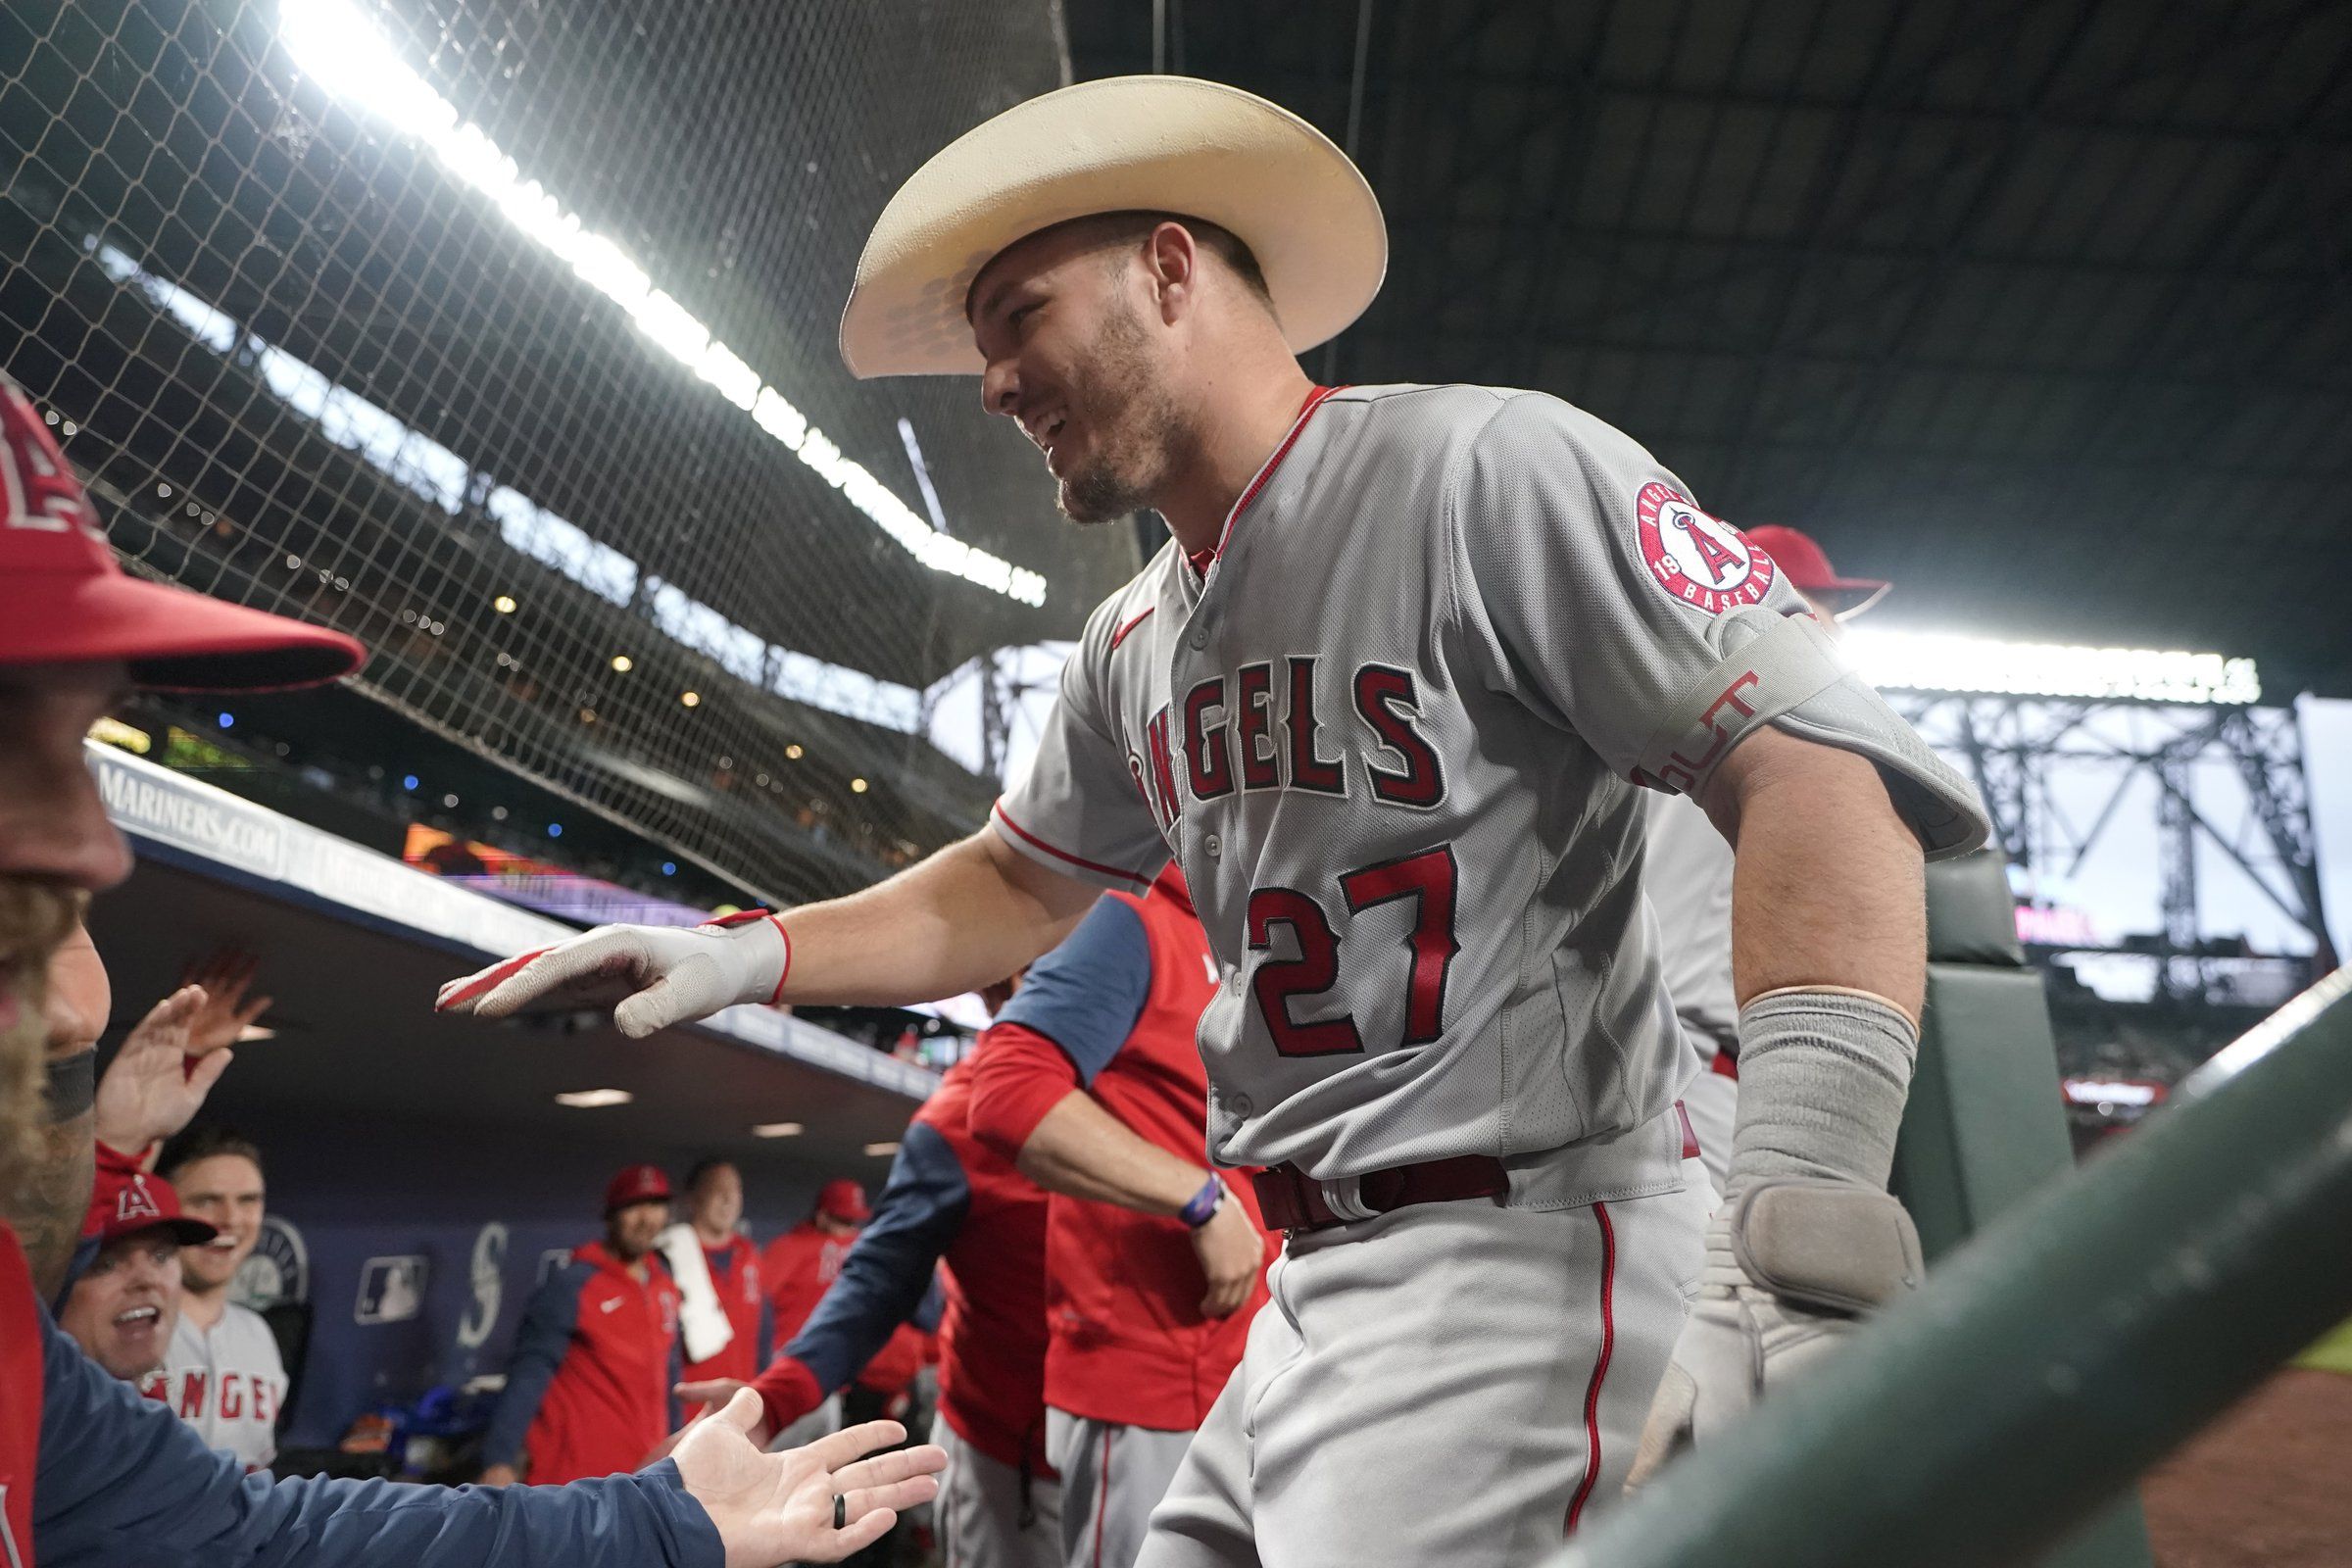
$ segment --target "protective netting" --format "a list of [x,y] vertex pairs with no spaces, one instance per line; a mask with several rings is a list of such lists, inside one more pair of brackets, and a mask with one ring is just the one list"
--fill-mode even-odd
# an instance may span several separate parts
[[947,138],[1064,74],[1054,0],[12,0],[0,17],[0,354],[51,418],[134,569],[353,631],[374,651],[363,679],[371,694],[767,894],[790,900],[859,884],[977,823],[994,788],[925,741],[926,693],[987,650],[1065,634],[1135,561],[1125,530],[1066,531],[1027,444],[980,412],[971,381],[851,382],[832,337],[862,235],[897,182]]

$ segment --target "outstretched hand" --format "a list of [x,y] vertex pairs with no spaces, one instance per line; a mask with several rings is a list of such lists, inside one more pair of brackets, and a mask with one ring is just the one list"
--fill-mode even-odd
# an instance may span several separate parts
[[245,998],[258,970],[260,960],[256,956],[224,949],[190,964],[181,976],[182,985],[201,988],[204,999],[189,1025],[188,1054],[201,1057],[235,1045],[245,1031],[266,1013],[274,999],[265,994],[248,1002]]
[[153,1007],[131,1031],[96,1089],[94,1136],[110,1148],[133,1156],[186,1127],[234,1057],[225,1048],[199,1054],[192,1047],[192,1031],[207,1007],[208,994],[201,986],[183,986]]
[[[685,1490],[707,1510],[724,1544],[726,1568],[771,1568],[788,1561],[835,1562],[877,1541],[895,1523],[898,1511],[930,1500],[938,1492],[936,1476],[947,1464],[944,1450],[928,1445],[861,1457],[906,1439],[906,1428],[888,1420],[861,1424],[778,1454],[762,1453],[749,1436],[762,1414],[759,1396],[746,1388],[716,1414],[689,1426],[673,1452]],[[841,1497],[842,1528],[834,1528],[836,1496]]]
[[501,1019],[535,1004],[612,1009],[616,1026],[631,1038],[644,1038],[666,1026],[707,1017],[732,1004],[777,1001],[789,966],[789,948],[775,917],[763,913],[692,928],[607,925],[548,948],[517,956],[441,987],[434,1009]]

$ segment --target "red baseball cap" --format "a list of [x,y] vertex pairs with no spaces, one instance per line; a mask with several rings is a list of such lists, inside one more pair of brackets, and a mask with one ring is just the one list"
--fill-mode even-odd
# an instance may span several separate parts
[[671,1197],[671,1187],[663,1171],[653,1164],[636,1164],[624,1168],[612,1179],[605,1193],[605,1210],[608,1214],[640,1202],[668,1200]]
[[1822,548],[1805,533],[1790,527],[1769,524],[1740,530],[1749,543],[1762,549],[1784,571],[1791,585],[1803,592],[1834,601],[1838,617],[1843,619],[1861,613],[1886,592],[1890,584],[1885,580],[1843,577],[1836,572]]
[[345,634],[126,574],[116,561],[88,497],[33,405],[14,381],[0,374],[0,665],[122,661],[143,687],[192,691],[271,690],[319,684],[352,672],[366,658],[363,646]]
[[101,1176],[83,1231],[84,1237],[95,1237],[101,1247],[127,1236],[158,1229],[167,1230],[179,1246],[199,1245],[212,1241],[220,1233],[211,1223],[183,1214],[172,1184],[161,1177],[140,1170],[122,1177]]
[[871,1218],[871,1211],[862,1186],[854,1178],[837,1178],[824,1184],[819,1193],[816,1204],[816,1212],[851,1223],[863,1224]]

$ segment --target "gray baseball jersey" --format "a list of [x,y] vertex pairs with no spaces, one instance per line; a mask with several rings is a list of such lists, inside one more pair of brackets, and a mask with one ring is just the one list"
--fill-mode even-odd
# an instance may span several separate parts
[[229,1301],[220,1320],[209,1331],[197,1326],[183,1310],[174,1323],[165,1367],[144,1382],[142,1392],[171,1408],[192,1427],[208,1446],[233,1454],[251,1471],[267,1469],[275,1457],[275,1430],[289,1382],[275,1341],[264,1318],[247,1307]]
[[1870,755],[1935,854],[1971,846],[1984,831],[1974,797],[1876,698],[1796,630],[1803,605],[1764,555],[1694,505],[1681,482],[1625,434],[1550,396],[1472,386],[1387,386],[1318,393],[1233,509],[1214,558],[1192,562],[1172,544],[1090,618],[1029,774],[998,804],[995,830],[1023,855],[1100,885],[1139,890],[1174,855],[1226,977],[1201,1021],[1212,1156],[1229,1166],[1293,1161],[1325,1179],[1460,1153],[1524,1154],[1630,1129],[1661,1116],[1693,1066],[1666,999],[1639,879],[1642,813],[1634,781],[1692,792],[1745,730],[1763,721]]
[[1733,849],[1694,802],[1653,795],[1648,801],[1643,883],[1661,933],[1662,979],[1687,1031],[1709,1057],[1719,1046],[1735,1042],[1737,1008],[1732,972],[1731,929],[1734,859]]

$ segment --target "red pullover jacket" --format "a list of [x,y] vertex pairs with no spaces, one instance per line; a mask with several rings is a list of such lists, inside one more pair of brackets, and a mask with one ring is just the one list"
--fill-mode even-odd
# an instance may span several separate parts
[[[1073,1091],[1086,1090],[1125,1127],[1173,1154],[1206,1167],[1206,1080],[1196,1043],[1197,1019],[1215,988],[1214,962],[1179,873],[1171,865],[1145,897],[1106,893],[1062,945],[1035,963],[976,1049],[970,1127],[980,1141],[1011,1159],[1053,1106]],[[1049,1216],[1047,1404],[1078,1416],[1173,1432],[1197,1429],[1242,1354],[1250,1322],[1268,1295],[1262,1277],[1245,1306],[1223,1319],[1204,1318],[1199,1307],[1206,1287],[1187,1229],[1182,1222],[1056,1194]],[[1247,1171],[1227,1175],[1228,1191],[1263,1228]],[[1279,1237],[1267,1237],[1268,1261],[1280,1250]]]
[[636,1470],[669,1431],[669,1390],[676,1374],[679,1305],[676,1288],[658,1254],[646,1254],[647,1278],[641,1282],[598,1241],[576,1250],[569,1264],[552,1273],[527,1305],[509,1366],[508,1381],[484,1443],[484,1464],[517,1464],[528,1454],[527,1481],[542,1486]]
[[974,1141],[967,1127],[973,1059],[952,1067],[908,1126],[873,1215],[814,1313],[756,1384],[779,1431],[845,1383],[916,1312],[932,1283],[935,1265],[943,1262],[946,1302],[940,1325],[940,1411],[951,1427],[977,1450],[1032,1476],[1051,1476],[1043,1446],[1047,1196],[1004,1158]]

